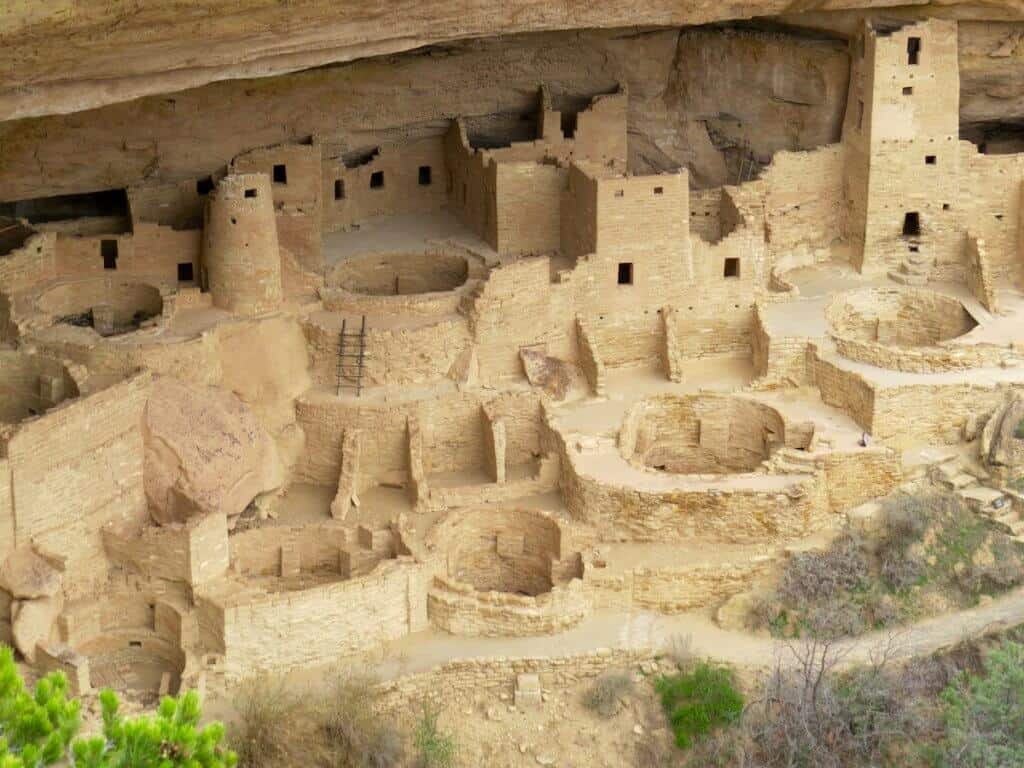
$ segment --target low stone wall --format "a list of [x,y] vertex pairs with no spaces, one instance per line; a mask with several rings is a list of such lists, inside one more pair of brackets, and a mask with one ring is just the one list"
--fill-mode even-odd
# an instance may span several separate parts
[[624,537],[639,541],[684,541],[700,535],[735,543],[751,543],[804,535],[824,525],[830,515],[823,474],[795,476],[787,488],[761,489],[756,487],[682,488],[663,491],[646,491],[606,482],[581,474],[571,460],[563,462],[562,489],[568,510],[574,518],[596,526],[603,538],[615,539]]
[[590,600],[582,582],[576,579],[563,586],[555,586],[551,591],[532,596],[493,591],[481,591],[453,579],[437,576],[428,594],[428,614],[432,623],[442,629],[456,635],[498,637],[542,635],[559,633],[577,625],[590,611]]
[[748,590],[754,580],[768,573],[774,566],[775,558],[764,556],[740,562],[659,568],[638,568],[630,571],[611,574],[589,562],[584,573],[584,585],[591,593],[595,608],[629,610],[640,609],[669,614],[716,606],[734,595]]
[[836,337],[834,341],[838,353],[849,359],[883,368],[913,373],[928,373],[1000,366],[1004,361],[1014,365],[1024,361],[1011,347],[988,344],[946,344],[932,347],[908,348],[889,346],[875,342]]
[[446,663],[429,672],[406,676],[383,684],[381,688],[383,695],[379,707],[384,711],[404,706],[411,700],[429,698],[439,701],[449,699],[451,694],[478,691],[513,694],[518,674],[538,674],[543,688],[567,688],[581,681],[595,678],[610,670],[620,669],[653,659],[658,654],[648,649],[606,649],[587,653],[557,657],[485,658],[457,660]]

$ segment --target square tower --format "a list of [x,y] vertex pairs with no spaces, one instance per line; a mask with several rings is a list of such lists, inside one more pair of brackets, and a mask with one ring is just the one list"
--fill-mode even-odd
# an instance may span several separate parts
[[854,48],[853,74],[844,129],[844,142],[847,152],[846,195],[850,205],[849,233],[854,263],[862,272],[892,272],[906,275],[908,267],[924,279],[932,263],[956,259],[961,246],[962,232],[957,208],[959,168],[959,85],[957,23],[934,19],[916,23],[888,23],[876,21],[866,25]]

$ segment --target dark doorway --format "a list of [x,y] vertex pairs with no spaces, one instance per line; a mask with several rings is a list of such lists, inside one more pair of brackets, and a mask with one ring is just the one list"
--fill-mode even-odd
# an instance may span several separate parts
[[117,266],[118,252],[118,240],[105,239],[101,241],[101,246],[100,250],[103,261],[103,266],[105,270],[116,270]]
[[617,283],[620,285],[633,285],[633,263],[628,262],[618,263]]
[[903,236],[920,236],[920,218],[918,212],[905,212],[902,232]]
[[431,166],[420,166],[418,170],[418,183],[422,186],[429,186],[432,182],[432,177]]
[[192,282],[194,279],[194,270],[193,265],[190,261],[186,263],[178,263],[177,268],[177,278],[179,282]]
[[370,181],[370,188],[375,189],[384,188],[384,171],[376,171],[371,174]]
[[273,167],[273,179],[274,183],[287,184],[287,170],[285,164],[275,164]]
[[921,48],[921,38],[917,37],[909,37],[907,43],[908,65],[918,65]]

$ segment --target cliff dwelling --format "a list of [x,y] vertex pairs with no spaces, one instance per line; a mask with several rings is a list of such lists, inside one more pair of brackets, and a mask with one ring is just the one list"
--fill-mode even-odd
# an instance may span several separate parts
[[[249,20],[238,22],[236,62],[211,15],[195,23],[211,59],[108,33],[127,47],[80,63],[69,49],[45,66],[29,45],[56,46],[57,17],[0,13],[0,34],[13,64],[0,83],[0,635],[29,675],[61,670],[78,696],[112,687],[145,710],[163,696],[198,689],[217,715],[231,720],[233,696],[252,680],[272,676],[305,691],[339,665],[376,667],[391,707],[442,691],[474,699],[449,717],[478,724],[552,705],[552,692],[636,663],[653,664],[674,637],[689,636],[697,655],[752,668],[772,666],[776,645],[817,627],[810,612],[764,611],[794,562],[852,536],[876,536],[892,498],[939,493],[998,547],[1024,547],[1024,105],[1019,92],[1024,21],[951,7],[866,8],[843,2],[800,13],[768,2],[759,10],[615,11],[581,24],[552,11],[548,21],[469,18],[448,30],[440,17],[400,38],[367,21],[323,22],[321,42],[271,55]],[[947,599],[842,630],[841,637],[946,617],[950,645],[965,635],[962,613],[1024,603],[1022,567],[967,600]],[[576,765],[643,765],[555,740],[544,748],[464,753],[457,765]],[[314,2],[285,3],[304,25]],[[912,587],[885,593],[895,605]]]

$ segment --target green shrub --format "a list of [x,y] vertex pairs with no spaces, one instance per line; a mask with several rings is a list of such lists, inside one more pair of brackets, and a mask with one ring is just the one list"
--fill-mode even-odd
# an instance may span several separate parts
[[438,725],[438,711],[431,707],[424,705],[420,719],[416,726],[414,734],[414,742],[418,756],[418,765],[422,768],[452,768],[457,748],[451,736],[442,732]]
[[632,677],[628,673],[618,672],[612,672],[601,676],[588,688],[583,697],[583,703],[586,708],[605,718],[609,718],[615,715],[619,709],[621,697],[630,691],[633,685]]
[[733,674],[729,669],[700,662],[695,665],[692,671],[660,678],[655,681],[655,687],[672,728],[677,746],[684,749],[716,729],[734,723],[742,713],[744,705],[743,695],[736,688]]
[[15,667],[11,648],[1,647],[0,655],[0,768],[35,768],[69,762],[79,768],[173,768],[178,765],[193,768],[231,768],[237,764],[237,755],[221,747],[225,729],[219,722],[198,728],[201,710],[198,694],[191,691],[178,698],[164,697],[156,715],[126,719],[120,715],[118,698],[110,689],[100,693],[103,721],[103,736],[75,739],[80,726],[80,702],[67,699],[67,680],[61,673],[52,673],[41,679],[30,695]]
[[984,675],[967,675],[943,693],[947,735],[944,753],[944,765],[959,768],[999,768],[1024,765],[1024,645],[1008,641],[999,649],[993,651],[984,659]]

